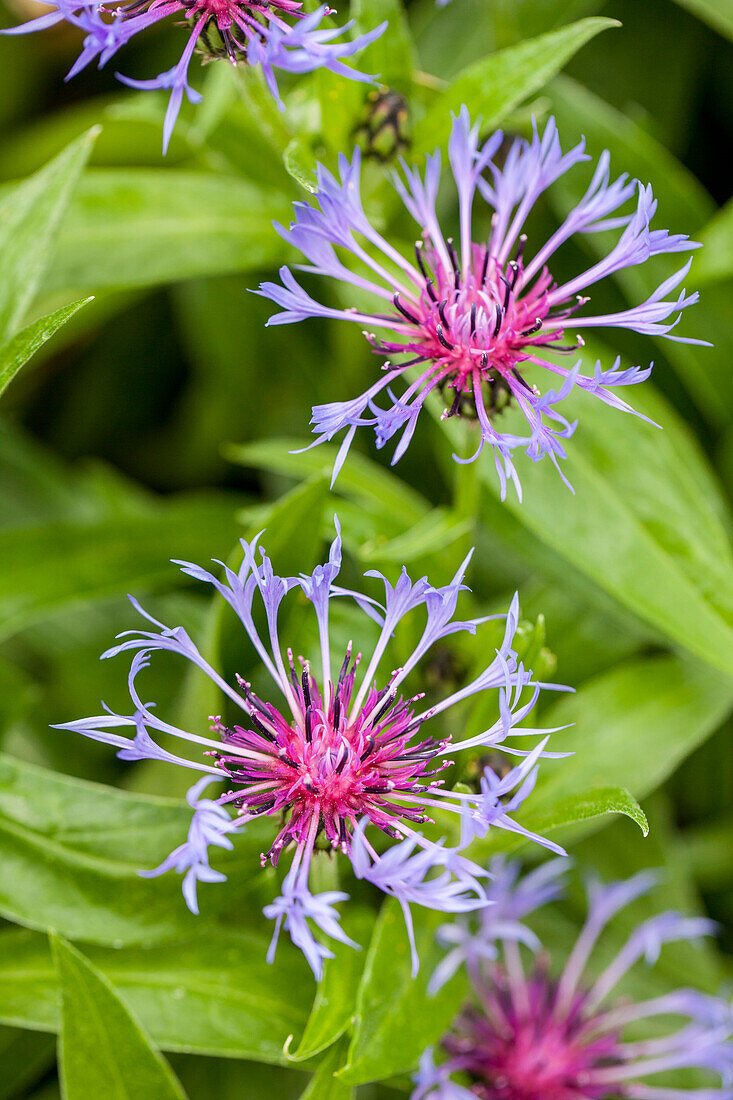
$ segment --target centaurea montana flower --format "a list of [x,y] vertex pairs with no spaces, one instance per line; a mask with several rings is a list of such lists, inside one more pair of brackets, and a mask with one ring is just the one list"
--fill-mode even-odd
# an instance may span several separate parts
[[[311,423],[320,443],[346,431],[333,471],[337,475],[359,426],[372,426],[379,448],[401,431],[392,462],[404,455],[426,398],[434,392],[448,400],[443,416],[463,415],[477,419],[480,437],[474,456],[456,461],[474,461],[485,445],[492,447],[503,498],[509,478],[522,493],[511,452],[521,446],[534,462],[548,454],[556,466],[575,427],[558,409],[575,386],[617,409],[634,411],[614,390],[646,380],[652,368],[596,365],[591,374],[581,374],[581,359],[571,368],[544,358],[549,352],[572,354],[584,345],[581,335],[567,340],[568,329],[615,327],[697,343],[670,334],[682,310],[697,301],[698,294],[672,293],[688,272],[689,262],[659,286],[644,304],[613,314],[577,315],[591,286],[618,270],[643,263],[653,255],[686,251],[698,246],[685,236],[650,228],[657,204],[650,187],[623,176],[611,181],[608,152],[603,152],[585,195],[547,242],[528,259],[524,226],[536,201],[550,184],[587,157],[583,141],[563,155],[553,118],[540,136],[535,125],[532,141],[514,140],[501,167],[496,160],[504,145],[501,131],[480,145],[478,124],[472,126],[465,106],[453,123],[448,152],[459,202],[459,243],[445,237],[435,212],[441,173],[440,151],[427,158],[425,177],[402,161],[404,180],[395,174],[393,182],[421,234],[412,262],[371,226],[360,197],[360,153],[339,159],[339,179],[318,166],[318,209],[304,202],[295,203],[296,221],[279,233],[310,261],[299,269],[353,286],[364,304],[376,299],[379,304],[340,309],[322,304],[307,293],[287,266],[280,268],[281,284],[265,282],[258,291],[283,308],[267,323],[284,324],[310,317],[340,318],[368,326],[365,335],[376,353],[387,358],[380,377],[359,398],[315,406]],[[576,233],[594,233],[621,228],[620,237],[604,259],[559,286],[547,266],[559,248]],[[474,241],[471,214],[478,192],[492,212],[489,239]],[[499,414],[511,402],[527,418],[528,436],[500,431]],[[536,366],[559,378],[559,388],[541,393],[534,380]],[[404,375],[409,384],[398,397],[391,387]],[[391,332],[385,340],[372,333],[372,327]],[[635,197],[632,213],[616,212]],[[386,395],[392,403],[385,409],[376,401]],[[346,264],[337,250],[349,255]]]
[[[197,911],[196,884],[224,878],[209,865],[208,845],[231,847],[250,820],[265,815],[279,819],[279,829],[261,862],[276,865],[283,850],[294,849],[280,895],[264,912],[276,922],[271,954],[283,925],[318,976],[331,951],[313,936],[312,924],[328,937],[351,943],[340,929],[336,904],[348,896],[339,890],[313,895],[308,886],[311,864],[320,847],[346,853],[357,875],[401,901],[412,943],[410,903],[448,912],[463,912],[486,905],[485,871],[462,855],[465,837],[454,847],[427,839],[419,829],[433,808],[453,812],[457,825],[475,813],[483,834],[492,821],[507,829],[517,798],[501,811],[492,792],[491,815],[485,812],[486,794],[448,791],[439,776],[457,752],[468,747],[493,747],[521,758],[517,783],[535,774],[541,756],[550,756],[544,737],[531,751],[508,746],[507,738],[538,735],[543,731],[518,726],[533,709],[541,687],[524,667],[511,646],[520,614],[516,596],[506,616],[503,640],[487,667],[467,685],[421,711],[421,695],[403,698],[402,683],[434,644],[459,630],[473,633],[486,619],[456,620],[455,613],[470,554],[449,585],[434,587],[425,577],[413,583],[404,569],[395,586],[372,571],[384,584],[384,603],[338,586],[342,540],[338,531],[327,560],[310,575],[279,577],[257,540],[242,541],[243,563],[237,572],[223,564],[224,580],[195,564],[179,562],[186,575],[209,584],[231,605],[285,705],[260,700],[243,677],[231,685],[209,664],[183,627],[168,628],[131,601],[154,629],[124,632],[104,657],[133,652],[128,682],[134,711],[131,715],[108,713],[59,726],[115,746],[123,760],[156,759],[204,773],[188,794],[194,815],[188,839],[149,875],[173,869],[184,875],[184,894],[190,909]],[[223,693],[233,717],[211,719],[216,739],[171,725],[141,700],[135,680],[157,650],[174,653],[201,669]],[[352,600],[381,627],[364,674],[358,676],[361,654],[352,655],[351,642],[335,676],[329,626],[332,599]],[[317,625],[319,673],[302,657],[298,671],[291,649],[283,650],[278,632],[278,611],[283,600],[294,588],[311,603]],[[478,692],[498,689],[499,719],[487,730],[467,738],[428,734],[422,729],[431,719]],[[426,615],[425,627],[409,659],[392,673],[382,671],[391,636],[404,616],[422,607]],[[158,745],[153,734],[167,734],[210,757],[211,763],[176,755]],[[200,797],[214,778],[227,784],[217,799]],[[397,843],[385,849],[368,838],[370,826]],[[257,595],[264,606],[266,641],[255,624]],[[558,852],[554,843],[533,837]]]
[[387,23],[349,41],[335,41],[351,29],[353,21],[339,28],[321,27],[323,20],[334,11],[324,4],[309,14],[303,13],[301,0],[130,0],[117,5],[114,0],[49,0],[54,10],[19,26],[1,31],[6,34],[22,34],[42,30],[64,21],[79,29],[84,35],[82,51],[66,77],[68,81],[95,59],[100,69],[136,34],[170,16],[183,15],[188,26],[188,38],[178,64],[151,79],[139,80],[115,73],[121,82],[134,88],[171,90],[165,119],[163,146],[165,153],[185,94],[191,104],[201,102],[201,95],[188,84],[188,73],[194,51],[198,48],[206,59],[226,58],[233,64],[260,65],[267,85],[279,106],[283,110],[274,69],[300,74],[323,68],[358,81],[371,82],[374,78],[344,64],[343,59],[353,56],[385,31]]
[[[411,1100],[642,1100],[724,1100],[733,1097],[733,1009],[728,1002],[693,989],[680,989],[642,1001],[607,1002],[630,968],[642,959],[654,966],[664,943],[697,939],[715,932],[715,924],[706,918],[685,917],[675,912],[659,913],[641,922],[596,978],[585,978],[596,944],[610,921],[623,907],[650,891],[657,876],[645,871],[625,881],[606,884],[590,881],[588,918],[558,978],[550,976],[548,958],[538,957],[529,975],[525,974],[519,947],[520,941],[536,953],[541,945],[520,919],[561,893],[560,868],[555,860],[520,880],[518,864],[494,861],[491,866],[495,905],[483,908],[476,935],[456,936],[454,926],[446,926],[441,937],[451,948],[451,963],[433,984],[433,991],[456,969],[456,955],[466,966],[476,1000],[461,1012],[442,1044],[447,1059],[436,1065],[432,1049],[424,1052]],[[720,1086],[679,1088],[646,1081],[661,1073],[692,1068],[719,1075]],[[652,1039],[631,1038],[626,1029],[660,1018]],[[675,1031],[662,1026],[671,1016],[687,1021]]]

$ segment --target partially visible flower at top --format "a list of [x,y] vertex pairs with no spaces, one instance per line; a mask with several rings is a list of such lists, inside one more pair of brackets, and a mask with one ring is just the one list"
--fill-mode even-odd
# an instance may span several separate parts
[[[536,201],[551,184],[579,162],[588,160],[583,141],[563,155],[553,118],[541,136],[535,128],[531,141],[514,140],[500,168],[496,159],[504,143],[501,131],[479,144],[479,124],[472,126],[465,106],[453,123],[448,152],[459,203],[459,242],[444,237],[435,209],[441,174],[440,152],[428,157],[424,178],[403,161],[404,181],[396,174],[393,182],[420,233],[412,262],[371,226],[360,199],[360,153],[339,159],[339,179],[318,166],[318,209],[303,202],[295,203],[296,221],[279,233],[310,261],[301,270],[349,284],[376,304],[342,309],[323,305],[302,288],[288,267],[280,268],[281,284],[265,282],[258,291],[282,308],[267,323],[284,324],[310,317],[341,318],[368,327],[364,334],[376,353],[386,358],[380,376],[359,398],[315,406],[311,423],[319,444],[346,430],[334,467],[335,478],[359,426],[373,427],[379,448],[401,431],[392,462],[404,455],[426,398],[433,392],[447,401],[443,417],[462,415],[478,421],[479,441],[472,462],[486,445],[492,448],[504,498],[508,478],[522,494],[511,452],[522,446],[533,462],[547,455],[557,467],[575,427],[559,409],[575,386],[617,409],[634,412],[614,390],[645,381],[652,368],[595,365],[590,374],[581,373],[581,360],[567,367],[544,357],[551,353],[575,354],[585,343],[575,330],[614,327],[696,343],[702,342],[670,335],[682,310],[697,301],[698,294],[673,293],[689,271],[689,262],[659,286],[646,302],[614,314],[578,315],[590,287],[613,272],[642,263],[656,254],[684,252],[698,246],[685,236],[650,227],[657,205],[650,187],[623,176],[611,181],[608,152],[603,152],[586,193],[555,233],[528,258],[524,225]],[[547,266],[559,248],[575,234],[623,230],[606,257],[559,286]],[[474,241],[471,214],[478,191],[493,213],[488,241]],[[527,418],[528,436],[500,431],[501,412],[511,403]],[[558,388],[541,393],[535,381],[537,366],[559,379]],[[399,396],[392,387],[404,375],[408,384]],[[618,215],[617,211],[636,197],[633,212]],[[371,328],[387,330],[387,338],[377,337]],[[388,396],[387,409],[376,401]],[[348,254],[348,266],[336,248]]]
[[[411,1100],[580,1100],[727,1100],[733,1097],[733,1009],[727,1001],[690,989],[680,989],[642,1001],[608,1002],[625,975],[640,960],[654,966],[664,943],[696,939],[713,933],[716,925],[708,920],[665,911],[642,921],[594,980],[585,976],[598,940],[617,912],[652,889],[657,878],[648,871],[609,885],[590,882],[587,920],[557,979],[550,974],[550,959],[537,957],[529,975],[525,974],[519,947],[521,941],[537,953],[540,942],[505,925],[506,912],[522,917],[562,892],[556,860],[520,880],[518,864],[494,864],[490,868],[503,903],[481,911],[483,948],[463,953],[476,1001],[466,1006],[442,1042],[445,1060],[437,1064],[432,1049],[424,1052]],[[660,1073],[693,1068],[719,1076],[718,1086],[680,1088],[646,1082]],[[659,1018],[651,1038],[629,1038],[625,1029]],[[660,1026],[671,1016],[687,1021],[677,1029]]]
[[22,34],[45,29],[63,21],[77,27],[84,35],[82,52],[66,76],[69,80],[95,59],[100,69],[136,34],[172,15],[183,15],[190,33],[179,62],[173,68],[144,81],[115,73],[120,81],[136,89],[166,89],[171,93],[164,125],[164,153],[168,146],[184,95],[193,103],[199,103],[202,96],[188,85],[188,69],[197,46],[207,60],[226,57],[232,64],[260,65],[268,87],[282,110],[274,69],[300,74],[323,68],[354,80],[371,82],[374,78],[344,64],[343,59],[353,56],[385,31],[387,23],[349,41],[335,41],[352,28],[353,21],[339,28],[321,27],[323,20],[334,11],[324,4],[309,14],[303,13],[301,0],[134,0],[116,5],[115,0],[48,0],[54,10],[17,27],[1,31],[5,34]]
[[[275,865],[286,848],[294,852],[280,894],[264,911],[276,923],[269,959],[284,928],[318,975],[332,951],[312,933],[315,926],[328,938],[352,944],[340,928],[336,905],[348,896],[339,890],[313,895],[308,886],[311,864],[323,846],[346,854],[357,875],[401,902],[417,967],[409,905],[416,904],[450,913],[461,913],[487,905],[486,871],[461,854],[475,833],[482,835],[493,825],[516,830],[559,852],[557,845],[519,829],[510,816],[529,791],[540,757],[558,755],[547,751],[545,736],[530,750],[508,744],[510,738],[535,737],[545,732],[520,725],[533,709],[541,688],[521,662],[512,646],[520,611],[515,597],[505,618],[504,638],[487,666],[472,681],[423,710],[419,705],[422,695],[402,696],[405,680],[434,645],[459,630],[474,633],[487,619],[456,620],[455,613],[471,554],[465,559],[450,584],[436,588],[425,578],[413,582],[404,570],[394,586],[378,573],[368,573],[384,583],[384,603],[337,585],[342,556],[339,525],[327,562],[298,577],[278,577],[257,540],[242,542],[243,562],[238,572],[222,564],[224,580],[193,563],[179,562],[187,576],[210,584],[236,612],[257,656],[281,696],[277,706],[256,696],[248,679],[229,684],[208,662],[182,627],[169,628],[131,601],[154,629],[124,632],[119,643],[102,656],[133,652],[128,684],[134,710],[130,716],[109,712],[59,726],[114,746],[125,760],[155,759],[203,773],[187,796],[194,813],[187,840],[148,876],[172,869],[184,875],[184,895],[189,908],[198,912],[197,883],[224,880],[209,864],[209,846],[231,848],[250,820],[267,814],[277,824],[273,844],[260,858]],[[137,678],[155,650],[172,652],[204,671],[223,695],[232,717],[212,716],[212,737],[180,728],[160,718],[138,693]],[[486,746],[522,759],[500,791],[492,780],[477,794],[445,789],[442,775],[454,754],[466,748]],[[349,646],[336,665],[330,635],[330,606],[333,598],[352,600],[379,628],[377,641],[362,676],[358,674],[362,656]],[[434,717],[471,696],[494,688],[499,694],[498,718],[491,727],[471,737],[432,734],[423,729]],[[296,660],[290,648],[283,649],[278,632],[279,605],[294,588],[311,603],[317,629],[317,653]],[[410,657],[392,673],[384,670],[391,638],[402,618],[421,607],[426,615],[422,633]],[[420,830],[434,808],[451,813],[464,835],[454,847],[427,839]],[[212,761],[178,756],[157,744],[152,734],[171,735]],[[225,792],[215,799],[201,797],[214,778],[226,783]],[[264,637],[256,625],[255,596],[261,601],[267,630]],[[375,846],[371,828],[397,844]]]

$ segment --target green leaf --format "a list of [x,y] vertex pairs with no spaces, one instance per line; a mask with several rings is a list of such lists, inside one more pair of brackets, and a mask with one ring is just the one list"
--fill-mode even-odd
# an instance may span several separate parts
[[[229,880],[200,891],[201,916],[189,913],[182,899],[180,876],[172,874],[151,881],[140,878],[138,868],[154,867],[186,837],[191,813],[183,801],[139,796],[63,776],[4,756],[0,758],[0,859],[4,868],[0,890],[0,913],[37,930],[51,927],[67,937],[84,941],[89,958],[110,978],[159,1045],[168,1049],[211,1053],[285,1063],[284,1045],[289,1036],[301,1034],[313,998],[313,983],[300,953],[283,941],[273,967],[265,962],[272,929],[260,911],[277,889],[273,874],[260,872],[259,855],[272,835],[271,822],[255,823],[238,840],[235,850],[212,860]],[[57,1028],[57,1008],[47,949],[31,937],[2,955],[8,939],[0,935],[0,1001],[3,1021],[47,1030]],[[17,989],[17,965],[27,977],[22,990]],[[43,790],[43,812],[39,813],[38,792]]]
[[[305,1022],[312,989],[312,977],[300,959],[286,962],[282,945],[273,967],[264,962],[271,932],[260,936],[241,930],[247,911],[233,913],[227,929],[202,928],[195,938],[169,942],[164,946],[109,948],[84,945],[85,955],[113,984],[160,1049],[253,1060],[278,1064],[286,1063],[283,1048],[288,1036],[299,1031]],[[59,1031],[61,1022],[59,987],[46,936],[33,932],[16,930],[0,934],[0,1020],[16,1026],[44,1031]]]
[[37,320],[26,327],[0,349],[0,396],[20,369],[51,336],[62,326],[83,306],[94,299],[86,298],[59,309],[53,313]]
[[[258,858],[268,831],[260,826],[249,829],[238,841],[235,853],[224,853],[214,863],[231,875],[225,888],[215,887],[201,894],[201,919],[189,913],[180,895],[180,877],[170,874],[152,882],[139,877],[138,869],[157,866],[186,836],[191,811],[182,800],[135,796],[112,787],[77,780],[1,755],[0,760],[0,856],[6,869],[0,888],[0,912],[12,920],[41,930],[51,926],[67,937],[106,944],[150,943],[178,937],[194,936],[207,921],[226,920],[241,905],[257,908],[266,898]],[[44,813],[38,814],[38,790],[44,790]],[[79,736],[65,731],[56,731],[59,739]],[[263,935],[267,932],[264,919],[256,918]]]
[[[365,953],[363,949],[359,951],[345,945],[331,944],[335,957],[325,962],[323,977],[317,988],[310,1015],[297,1050],[288,1054],[290,1059],[297,1062],[311,1058],[335,1043],[349,1025],[354,1011],[357,990],[365,962]],[[348,935],[362,946],[368,941],[374,922],[374,913],[370,910],[354,909],[351,904],[343,919],[343,925]]]
[[[660,207],[655,223],[689,234],[696,239],[715,211],[715,203],[695,177],[640,125],[564,75],[551,85],[553,108],[563,140],[569,143],[584,134],[589,152],[597,158],[603,149],[610,150],[614,172],[627,171],[645,183],[650,180]],[[723,426],[728,423],[733,390],[727,347],[729,337],[727,321],[728,294],[726,288],[708,284],[701,299],[683,320],[680,332],[711,341],[713,348],[701,348],[660,338],[654,340],[660,352],[676,371],[680,381],[694,402],[713,423]],[[623,270],[615,276],[629,304],[635,305],[646,300],[675,262],[671,256],[661,267],[645,264]],[[570,174],[558,182],[548,195],[563,196],[562,208],[557,211],[563,215],[582,195],[585,185],[582,175]],[[694,253],[688,284],[694,290],[699,269],[705,265],[705,248]],[[597,258],[602,254],[605,242],[586,234],[582,243]]]
[[54,1041],[45,1035],[25,1030],[0,1026],[0,1064],[2,1068],[2,1077],[0,1077],[0,1100],[12,1100],[20,1095],[27,1095],[26,1089],[44,1076],[55,1060]]
[[307,1073],[266,1063],[220,1058],[173,1055],[170,1060],[180,1080],[193,1100],[298,1100],[307,1077]]
[[426,1047],[438,1040],[452,1021],[466,993],[463,975],[456,975],[441,991],[440,996],[428,997],[426,989],[430,976],[444,953],[435,941],[435,930],[447,920],[444,914],[413,907],[416,943],[420,961],[420,971],[416,979],[411,978],[411,957],[403,913],[397,901],[389,898],[383,905],[375,928],[358,994],[353,1036],[346,1065],[338,1074],[343,1081],[356,1085],[393,1076],[413,1069]]
[[[572,419],[576,414],[580,425],[569,445],[563,471],[576,492],[572,498],[550,462],[517,463],[525,495],[521,504],[510,494],[506,502],[512,513],[547,545],[643,621],[677,645],[682,646],[717,669],[733,675],[733,565],[725,526],[726,508],[709,467],[684,423],[649,385],[634,396],[634,406],[665,428],[662,432],[587,395],[570,397],[565,412]],[[480,471],[491,492],[499,492],[492,462],[484,463]],[[587,362],[596,356],[587,348]]]
[[0,202],[0,255],[3,261],[0,281],[0,344],[4,342],[17,331],[31,303],[51,257],[58,232],[72,192],[76,185],[99,130],[95,128],[76,141],[57,157],[33,176],[16,187]]
[[[404,524],[410,525],[423,519],[429,511],[429,504],[420,494],[376,462],[352,451],[339,475],[335,490],[351,498],[363,509],[367,510],[373,518],[374,529],[386,536],[395,536],[404,529]],[[306,476],[319,474],[330,479],[337,448],[326,444],[302,453],[291,453],[305,446],[303,439],[271,439],[250,444],[225,446],[224,453],[229,460],[245,466],[263,469],[301,479]]]
[[473,530],[472,520],[459,518],[447,509],[436,508],[403,534],[389,541],[373,538],[362,550],[361,557],[368,562],[374,560],[393,562],[402,565],[427,556],[432,555],[461,539]]
[[733,0],[675,0],[678,4],[722,34],[733,39]]
[[59,937],[51,936],[51,943],[62,991],[62,1019],[59,1049],[59,1071],[65,1100],[86,1100],[90,1097],[103,1096],[111,1100],[185,1100],[185,1093],[170,1067],[160,1055],[107,979],[75,948]]
[[324,1057],[299,1100],[352,1100],[355,1091],[350,1086],[334,1075],[342,1064],[345,1051],[345,1044],[337,1044]]
[[254,270],[279,263],[287,248],[272,227],[272,220],[289,220],[289,198],[261,188],[238,177],[175,170],[137,169],[96,169],[85,175],[63,222],[56,254],[42,289],[46,294],[73,293],[89,289],[142,287],[209,274]]
[[695,266],[695,275],[697,282],[703,283],[724,280],[733,277],[733,201],[731,201],[716,214],[701,233],[703,248]]
[[401,0],[354,0],[351,6],[351,16],[356,22],[355,32],[360,34],[367,33],[385,21],[389,24],[384,33],[372,44],[359,54],[359,67],[362,72],[373,73],[384,87],[408,94],[412,86],[412,74],[416,64],[415,47],[406,14]]
[[0,557],[4,563],[0,583],[0,637],[7,637],[66,608],[158,583],[177,585],[189,582],[167,558],[170,553],[185,559],[204,561],[221,553],[222,546],[231,546],[237,531],[232,515],[234,500],[209,494],[205,498],[193,496],[174,498],[151,508],[148,515],[116,515],[95,523],[59,522],[0,531]]
[[718,727],[733,704],[733,686],[709,669],[668,655],[631,661],[583,685],[578,694],[561,699],[543,714],[543,724],[552,727],[573,722],[573,728],[551,735],[552,751],[576,752],[571,758],[543,765],[531,803],[532,814],[539,814],[550,802],[603,785],[625,786],[635,798],[643,798],[661,784],[698,745]]
[[434,99],[425,117],[415,128],[412,154],[416,156],[446,145],[451,127],[451,112],[457,114],[464,103],[474,118],[481,114],[486,129],[496,126],[507,113],[546,84],[586,42],[605,29],[619,25],[615,19],[592,17],[505,49],[475,63],[467,69]]
[[[587,790],[582,793],[553,799],[534,794],[527,804],[528,809],[515,815],[517,821],[527,829],[547,838],[556,830],[565,830],[558,839],[563,842],[569,827],[586,825],[594,821],[596,827],[606,823],[597,820],[607,815],[621,815],[629,818],[637,824],[645,838],[649,833],[649,826],[646,815],[636,799],[626,788],[609,786]],[[485,838],[475,841],[472,847],[472,857],[480,862],[485,861],[493,854],[511,852],[532,847],[531,842],[516,833],[493,828]],[[570,835],[575,839],[576,829]],[[544,769],[552,767],[548,762]]]
[[315,157],[311,149],[301,136],[297,136],[290,141],[283,154],[283,161],[287,171],[297,183],[310,193],[315,193],[318,188],[315,166]]
[[[546,810],[537,809],[533,802],[529,812],[522,816],[522,822],[527,828],[544,835],[558,828],[591,820],[607,814],[622,814],[632,819],[639,827],[646,838],[649,832],[647,819],[637,800],[626,789],[619,787],[605,787],[590,790],[581,794],[555,800]],[[507,839],[499,837],[493,850],[505,851],[517,846],[518,842],[509,835]]]

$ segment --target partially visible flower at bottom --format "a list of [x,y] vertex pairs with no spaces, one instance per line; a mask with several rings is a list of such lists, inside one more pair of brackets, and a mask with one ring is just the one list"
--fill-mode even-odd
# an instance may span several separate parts
[[[147,876],[173,870],[184,876],[183,893],[190,910],[198,912],[197,883],[224,881],[224,874],[210,866],[209,847],[231,848],[251,820],[269,816],[275,825],[271,846],[261,857],[263,867],[293,853],[280,894],[263,912],[276,923],[269,960],[284,928],[318,976],[332,952],[314,933],[355,946],[342,930],[336,905],[349,896],[338,890],[312,894],[308,884],[313,859],[329,858],[321,849],[344,853],[357,875],[398,900],[404,913],[417,970],[410,906],[415,904],[453,914],[486,906],[485,870],[461,854],[475,835],[485,835],[491,826],[516,831],[560,853],[557,844],[521,829],[511,816],[531,791],[541,757],[550,757],[545,736],[530,750],[509,745],[509,738],[538,738],[544,731],[520,725],[532,710],[542,688],[512,648],[519,612],[516,596],[506,614],[502,640],[486,667],[470,682],[423,710],[421,694],[405,698],[402,685],[431,648],[456,631],[476,632],[486,619],[456,620],[455,614],[471,555],[464,560],[451,583],[437,588],[425,578],[413,582],[404,570],[394,586],[377,573],[384,586],[384,602],[340,587],[341,541],[339,526],[327,562],[298,577],[278,577],[257,539],[242,543],[243,563],[237,572],[223,565],[224,580],[197,565],[181,562],[184,574],[213,586],[237,614],[259,664],[275,685],[277,705],[259,698],[241,675],[230,684],[208,662],[183,627],[168,628],[132,602],[154,629],[126,631],[104,657],[133,653],[128,683],[134,713],[127,715],[110,712],[60,726],[113,746],[124,760],[155,760],[203,773],[187,795],[194,813],[187,839]],[[154,651],[171,652],[205,673],[219,690],[231,714],[211,716],[211,735],[170,724],[141,699],[135,682]],[[466,748],[498,749],[521,759],[502,781],[487,767],[481,792],[453,791],[442,778],[454,754]],[[498,717],[492,726],[468,738],[427,731],[436,715],[488,689],[498,691]],[[332,652],[330,610],[333,599],[352,601],[378,629],[377,640],[362,674],[361,655],[348,644],[345,655]],[[280,605],[294,588],[312,606],[316,651],[297,659],[277,634]],[[400,620],[420,609],[425,620],[414,650],[397,669],[387,655]],[[461,837],[454,847],[428,839],[421,830],[435,808],[451,814]],[[189,748],[190,757],[176,755],[156,743],[162,733]],[[227,785],[217,799],[201,797],[215,779]],[[256,626],[257,615],[266,623],[266,636]]]
[[[476,1000],[465,1007],[442,1042],[445,1060],[437,1062],[430,1048],[422,1057],[411,1100],[608,1100],[729,1100],[733,1095],[733,1008],[729,1002],[693,989],[680,989],[635,1003],[627,999],[609,1003],[609,999],[632,966],[642,960],[655,965],[663,944],[712,934],[716,927],[711,920],[664,911],[641,922],[595,980],[585,976],[598,939],[617,912],[652,889],[657,878],[648,871],[609,885],[590,882],[588,918],[558,977],[550,977],[550,960],[538,955],[539,941],[518,919],[561,893],[557,860],[518,880],[518,864],[493,861],[491,869],[495,905],[488,905],[480,914],[481,929],[471,937],[465,925],[445,926],[440,937],[451,948],[449,964],[432,984],[434,991],[464,962]],[[694,1069],[718,1076],[720,1084],[703,1087],[669,1087],[646,1079],[678,1069]],[[625,1030],[644,1021],[680,1017],[686,1022],[675,1031],[655,1026],[653,1038],[628,1038]],[[518,942],[526,943],[537,956],[529,974],[525,974]]]

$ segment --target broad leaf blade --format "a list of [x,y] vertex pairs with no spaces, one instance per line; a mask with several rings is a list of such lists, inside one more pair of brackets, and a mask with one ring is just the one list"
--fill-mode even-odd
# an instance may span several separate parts
[[[517,462],[524,489],[523,503],[510,495],[506,503],[516,517],[548,546],[650,626],[718,670],[733,676],[733,566],[721,518],[727,512],[709,468],[686,428],[662,399],[648,388],[634,397],[634,405],[664,427],[663,433],[588,396],[569,398],[564,413],[572,418],[576,412],[580,426],[570,442],[563,472],[576,490],[573,498],[550,462]],[[498,492],[493,464],[484,463],[481,473],[492,492]]]
[[60,1076],[65,1100],[86,1100],[90,1097],[103,1096],[110,1100],[186,1100],[184,1091],[170,1067],[159,1054],[109,982],[78,950],[59,937],[53,936],[51,941],[62,992],[62,1021],[59,1054]]
[[[528,813],[516,816],[526,828],[543,836],[548,836],[555,830],[583,824],[610,814],[627,816],[638,825],[645,838],[649,832],[649,825],[645,814],[638,802],[627,790],[621,787],[603,787],[548,802],[544,808],[536,808],[533,802]],[[529,842],[520,835],[493,829],[484,840],[476,843],[473,853],[476,858],[479,851],[483,856],[499,852],[509,852],[521,847],[525,847]]]
[[[158,1046],[165,1050],[249,1059],[276,1064],[287,1063],[283,1048],[289,1035],[300,1032],[307,1016],[308,1002],[312,993],[312,978],[301,960],[279,958],[273,967],[264,962],[270,934],[259,936],[237,930],[234,919],[225,931],[203,930],[197,938],[168,944],[164,951],[157,945],[146,948],[106,948],[84,945],[84,952],[93,965],[109,979]],[[59,986],[45,934],[15,930],[0,935],[0,1018],[5,1023],[41,1031],[57,1031],[61,1028]]]
[[544,764],[531,803],[532,813],[538,813],[552,800],[581,793],[595,786],[614,784],[628,788],[636,798],[644,798],[664,781],[695,748],[721,724],[733,703],[733,686],[707,668],[669,656],[640,659],[626,663],[585,684],[576,695],[562,699],[543,714],[543,722],[552,727],[573,722],[572,728],[552,735],[552,750],[575,752],[574,757]]
[[287,221],[290,213],[289,198],[263,189],[244,179],[190,171],[142,169],[95,169],[86,174],[64,220],[55,257],[42,288],[45,293],[56,295],[113,288],[142,287],[204,275],[253,270],[278,263],[285,254],[285,246],[272,227],[272,220]]
[[15,333],[32,301],[49,262],[70,197],[89,155],[99,128],[89,131],[33,176],[13,189],[0,204],[0,254],[2,258],[2,272],[0,278],[0,344]]

